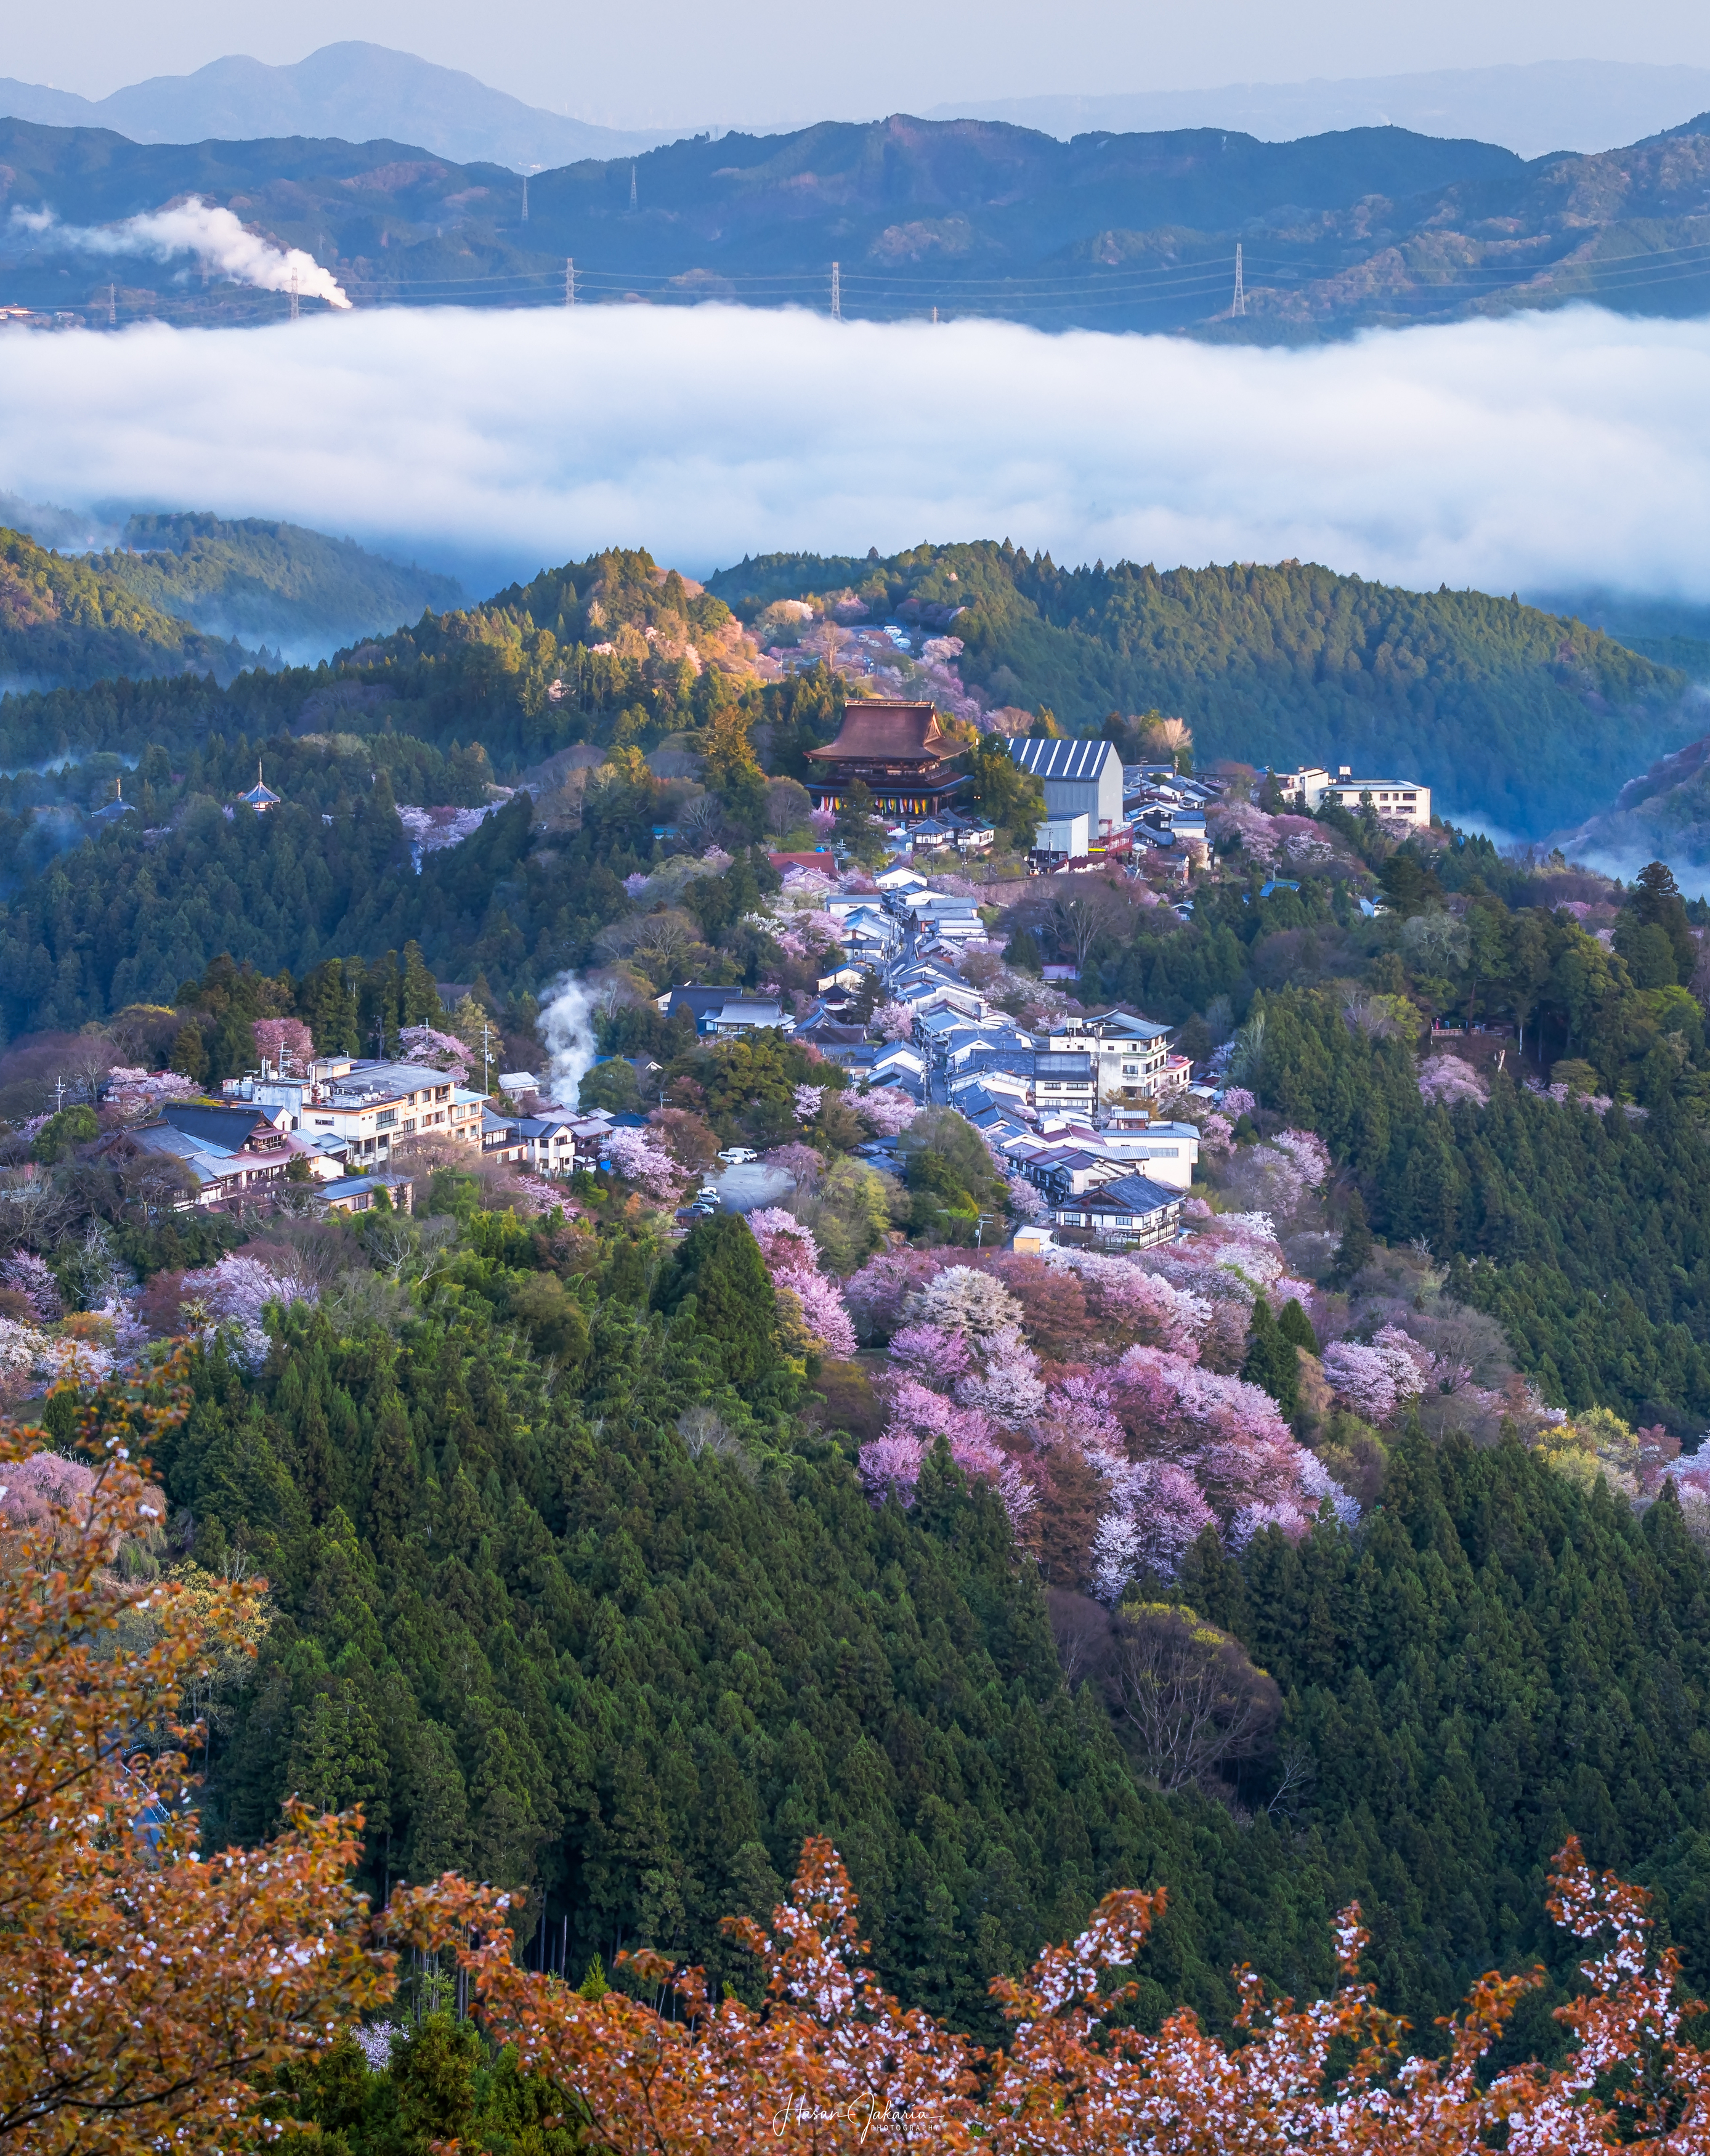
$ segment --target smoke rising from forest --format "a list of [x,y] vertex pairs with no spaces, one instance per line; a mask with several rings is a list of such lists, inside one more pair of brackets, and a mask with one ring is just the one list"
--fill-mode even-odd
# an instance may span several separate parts
[[923,540],[1006,536],[1070,562],[1125,557],[1163,566],[1294,557],[1414,587],[1613,588],[1710,598],[1710,321],[1630,321],[1589,308],[1384,334],[1299,351],[1210,346],[1174,337],[1040,333],[993,322],[878,326],[709,305],[494,311],[365,310],[255,331],[8,333],[0,482],[27,496],[84,503],[116,500],[289,518],[466,570],[521,575],[610,543],[640,544],[691,572],[781,547],[881,553]]

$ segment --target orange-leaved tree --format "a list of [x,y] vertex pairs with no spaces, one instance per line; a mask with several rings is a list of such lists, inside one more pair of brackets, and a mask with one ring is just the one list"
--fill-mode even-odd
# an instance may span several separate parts
[[174,1582],[127,1578],[121,1556],[157,1531],[161,1495],[146,1483],[143,1459],[151,1435],[187,1408],[182,1365],[169,1364],[141,1385],[105,1387],[80,1412],[79,1460],[44,1460],[43,1433],[0,1419],[0,2149],[118,2156],[191,2143],[214,2149],[250,2143],[261,2126],[255,2089],[280,2062],[325,2041],[355,2013],[390,1995],[392,1961],[366,1943],[367,1907],[349,1884],[361,1821],[291,1814],[285,1833],[263,1847],[201,1855],[177,1706],[243,1639],[254,1589],[232,1585],[193,1597]]
[[1527,2156],[1584,2156],[1619,2145],[1657,2156],[1706,2156],[1710,2148],[1710,2056],[1683,2038],[1682,2020],[1703,2009],[1680,1996],[1678,1956],[1657,1946],[1644,1893],[1588,1866],[1574,1840],[1558,1856],[1550,1910],[1579,1938],[1606,1943],[1582,1965],[1588,1990],[1559,2013],[1576,2041],[1565,2065],[1491,2071],[1491,2051],[1541,1973],[1481,1979],[1435,2059],[1410,2055],[1407,2024],[1382,2011],[1357,1969],[1366,1940],[1354,1907],[1338,1920],[1339,1989],[1301,2008],[1241,1970],[1235,2038],[1225,2042],[1184,2010],[1153,2035],[1111,2021],[1134,1988],[1106,1975],[1133,1964],[1165,1902],[1163,1890],[1109,1894],[1078,1941],[1045,1951],[1024,1979],[998,1979],[992,1991],[1014,2030],[1008,2046],[990,2054],[890,1997],[861,1962],[852,1888],[830,1843],[812,1839],[770,1933],[747,1920],[727,1920],[765,1974],[764,2005],[711,1999],[702,1974],[644,1952],[625,1958],[639,1979],[669,1999],[665,2011],[615,1989],[592,1997],[516,1965],[501,1896],[450,1877],[393,1897],[395,1933],[426,1948],[453,1950],[473,1976],[477,2010],[494,2035],[517,2044],[521,2064],[562,2087],[594,2146],[627,2156],[733,2156],[762,2148],[821,2153],[891,2144],[1013,2156],[1478,2156],[1497,2146]]

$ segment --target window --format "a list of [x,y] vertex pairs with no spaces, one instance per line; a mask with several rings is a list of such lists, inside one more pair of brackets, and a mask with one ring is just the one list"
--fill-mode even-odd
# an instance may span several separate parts
[[415,1118],[406,1118],[402,1126],[402,1134],[410,1134],[415,1132],[417,1126]]
[[396,1126],[398,1121],[398,1110],[388,1109],[378,1112],[377,1118],[377,1130],[388,1130]]

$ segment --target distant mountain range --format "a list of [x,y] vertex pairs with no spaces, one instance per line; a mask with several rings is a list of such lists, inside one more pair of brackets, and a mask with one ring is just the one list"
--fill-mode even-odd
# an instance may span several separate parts
[[493,162],[524,170],[641,151],[672,138],[672,130],[629,131],[603,127],[531,106],[469,75],[388,48],[353,41],[326,45],[293,65],[273,66],[244,56],[223,57],[188,75],[157,77],[95,101],[49,87],[0,79],[0,114],[54,126],[108,128],[141,144],[303,136],[362,141],[384,137],[411,142],[462,162]]
[[[1555,151],[1595,152],[1659,133],[1710,107],[1710,69],[1553,59],[1538,63],[1343,80],[961,101],[932,107],[926,118],[999,120],[1067,140],[1082,133],[1149,133],[1213,127],[1277,142],[1344,130],[1394,126],[1430,136],[1487,141],[1530,158]],[[156,77],[95,100],[44,85],[0,80],[0,115],[54,126],[108,127],[137,142],[189,142],[297,136],[404,141],[462,163],[493,162],[527,172],[580,160],[634,154],[696,131],[686,126],[624,130],[599,126],[531,105],[457,70],[369,42],[346,41],[321,48],[295,64],[275,67],[239,54],[218,59],[187,75]],[[725,115],[750,132],[787,132],[790,121],[757,127],[754,115]],[[704,124],[714,137],[731,131],[708,113]]]
[[1469,137],[1502,145],[1529,159],[1558,151],[1596,152],[1661,132],[1710,108],[1710,69],[1556,59],[1528,64],[1443,70],[1394,76],[1073,96],[1030,96],[936,106],[927,117],[978,117],[1036,129],[1066,139],[1086,131],[1139,132],[1208,127],[1239,130],[1266,141],[1289,140],[1338,130],[1393,126],[1443,137]]
[[[63,229],[35,230],[13,213],[49,209],[69,225],[110,224],[192,192],[232,208],[249,226],[328,264],[356,303],[564,304],[573,259],[578,302],[725,300],[824,308],[837,259],[845,315],[888,320],[944,312],[1261,341],[1304,341],[1365,326],[1450,320],[1585,299],[1633,314],[1685,316],[1710,309],[1710,116],[1619,151],[1525,161],[1497,145],[1370,127],[1278,144],[1218,130],[1056,138],[997,122],[896,118],[866,125],[829,123],[785,136],[696,137],[626,157],[586,160],[521,178],[497,163],[460,164],[402,141],[285,139],[138,146],[110,132],[0,120],[0,300],[107,320],[110,292],[118,320],[262,321],[282,316],[285,298],[184,276],[185,261],[89,257]],[[1245,316],[1230,318],[1236,244],[1245,252]]]

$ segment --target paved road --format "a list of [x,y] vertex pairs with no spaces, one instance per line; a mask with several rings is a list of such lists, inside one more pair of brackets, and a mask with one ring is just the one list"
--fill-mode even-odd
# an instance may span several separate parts
[[794,1178],[786,1171],[761,1163],[728,1166],[716,1181],[721,1209],[742,1214],[758,1208],[783,1202],[794,1186]]

